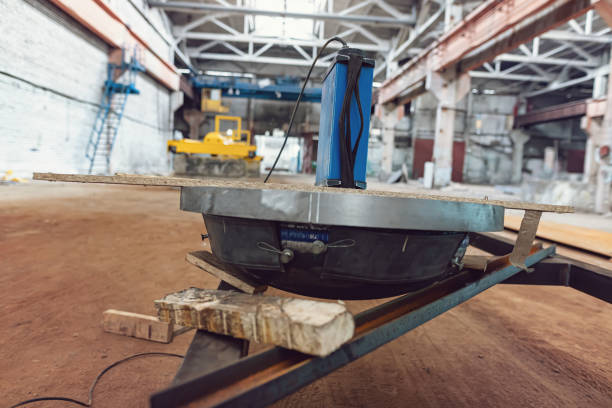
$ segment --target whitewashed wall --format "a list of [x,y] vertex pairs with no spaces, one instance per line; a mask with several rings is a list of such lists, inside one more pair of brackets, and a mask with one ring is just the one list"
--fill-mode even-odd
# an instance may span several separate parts
[[[0,43],[0,174],[7,170],[13,170],[16,176],[31,177],[32,171],[75,172],[87,172],[89,163],[85,156],[85,149],[102,95],[102,87],[105,79],[109,47],[45,0],[0,0],[0,33],[4,39]],[[169,174],[170,166],[165,143],[171,137],[170,92],[145,74],[140,74],[136,83],[142,94],[129,97],[125,114],[121,124],[111,162],[111,171],[118,172]]]

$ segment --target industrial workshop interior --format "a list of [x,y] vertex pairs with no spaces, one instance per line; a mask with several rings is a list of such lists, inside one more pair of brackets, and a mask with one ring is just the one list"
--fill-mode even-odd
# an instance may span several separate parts
[[0,407],[567,407],[612,407],[612,101],[612,0],[0,0],[0,304],[4,320],[0,337]]

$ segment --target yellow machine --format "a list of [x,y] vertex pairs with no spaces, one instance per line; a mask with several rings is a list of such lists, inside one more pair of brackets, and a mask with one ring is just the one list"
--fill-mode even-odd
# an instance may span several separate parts
[[221,94],[221,90],[215,89],[211,89],[203,88],[201,91],[201,112],[223,113],[227,113],[229,111],[229,107],[222,105]]
[[[183,140],[171,140],[167,142],[169,150],[175,153],[198,154],[208,154],[216,156],[223,156],[233,159],[241,159],[249,161],[261,161],[262,157],[256,155],[256,146],[251,145],[251,136],[250,131],[242,129],[242,121],[240,117],[234,116],[217,115],[215,118],[215,130],[206,134],[203,140],[181,139]],[[220,132],[220,123],[222,120],[227,121],[232,121],[237,123],[236,129],[232,129],[225,132]],[[246,141],[242,141],[243,135],[246,135]]]
[[[215,119],[215,130],[206,134],[203,140],[187,139],[167,141],[168,149],[174,153],[183,153],[176,155],[173,164],[175,174],[198,177],[202,176],[211,177],[258,177],[262,157],[256,155],[256,146],[251,145],[251,136],[250,131],[242,129],[242,121],[240,117],[233,116],[217,115]],[[236,122],[236,127],[224,132],[220,131],[220,121],[229,121]]]

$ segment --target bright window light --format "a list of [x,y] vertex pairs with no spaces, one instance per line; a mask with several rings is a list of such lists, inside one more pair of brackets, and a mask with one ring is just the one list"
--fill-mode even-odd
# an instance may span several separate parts
[[[253,34],[263,36],[281,38],[304,39],[313,39],[314,24],[314,20],[310,19],[304,19],[266,16],[254,16],[254,28]],[[311,13],[320,11],[321,0],[302,0],[298,1],[292,0],[253,0],[252,5],[256,8],[264,10],[268,10]]]
[[203,72],[206,75],[222,77],[236,77],[251,78],[255,78],[254,74],[248,73],[242,73],[230,72],[222,71],[208,70]]

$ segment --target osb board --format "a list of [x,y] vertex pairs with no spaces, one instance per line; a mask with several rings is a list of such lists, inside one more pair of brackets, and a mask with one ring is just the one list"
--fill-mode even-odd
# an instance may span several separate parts
[[[582,249],[600,254],[608,257],[612,257],[612,234],[604,231],[590,229],[577,226],[561,224],[549,221],[541,220],[537,229],[536,236],[544,239]],[[504,218],[504,227],[516,231],[520,228],[521,222],[521,216],[506,215]]]
[[285,190],[350,194],[361,194],[385,197],[410,198],[464,202],[502,206],[509,209],[532,210],[547,212],[569,213],[574,211],[573,207],[502,200],[493,200],[454,196],[411,192],[394,192],[352,189],[321,187],[302,184],[280,184],[249,181],[211,179],[213,178],[200,179],[154,176],[130,175],[122,175],[108,176],[48,173],[34,173],[34,180],[91,183],[122,184],[153,186],[191,187],[200,186],[251,189]]

